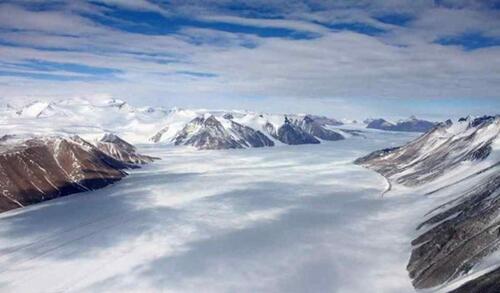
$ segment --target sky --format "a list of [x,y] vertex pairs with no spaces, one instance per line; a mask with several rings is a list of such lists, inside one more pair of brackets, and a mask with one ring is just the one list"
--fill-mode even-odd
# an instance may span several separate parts
[[498,114],[500,107],[500,0],[384,0],[319,1],[315,0],[207,0],[203,1],[187,0],[160,1],[148,0],[38,1],[0,1],[0,103],[22,104],[35,100],[58,100],[63,98],[84,97],[91,99],[120,98],[138,106],[188,107],[218,109],[245,109],[270,112],[327,114],[338,118],[393,117],[406,117],[414,114],[423,118],[442,119],[467,115]]

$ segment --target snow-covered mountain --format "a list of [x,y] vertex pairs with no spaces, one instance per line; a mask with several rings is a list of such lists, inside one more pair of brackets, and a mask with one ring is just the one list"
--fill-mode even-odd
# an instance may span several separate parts
[[424,120],[418,119],[414,116],[412,116],[408,119],[403,119],[393,123],[381,118],[377,119],[369,119],[365,120],[366,125],[367,128],[391,131],[421,132],[426,132],[436,126],[436,123]]
[[[435,199],[434,208],[423,212],[423,219],[417,229],[418,235],[412,243],[413,251],[407,268],[414,285],[418,289],[442,286],[459,279],[470,280],[464,287],[458,288],[456,292],[483,292],[487,289],[496,288],[493,292],[499,289],[500,279],[496,261],[488,262],[498,254],[500,243],[500,117],[486,116],[474,119],[469,117],[461,119],[455,123],[450,120],[440,124],[426,134],[404,146],[378,151],[357,160],[356,163],[366,166],[377,171],[394,183],[420,190],[425,190],[425,195]],[[497,270],[485,277],[478,278],[482,273]],[[470,276],[471,271],[476,274]]]
[[2,192],[0,199],[0,212],[83,191],[98,189],[119,180],[128,174],[122,170],[128,168],[134,168],[139,164],[151,162],[154,158],[137,154],[134,147],[114,135],[107,135],[95,146],[77,136],[66,137],[60,136],[30,137],[7,135],[0,138],[0,188]]
[[183,127],[183,129],[176,134],[173,140],[176,145],[190,145],[200,149],[225,149],[236,148],[255,147],[274,146],[274,142],[271,140],[260,131],[256,131],[249,127],[240,124],[231,120],[232,116],[228,115],[217,118],[213,115],[207,114],[208,115],[196,117]]
[[121,100],[111,99],[96,103],[83,99],[69,99],[49,103],[45,102],[34,102],[18,109],[4,107],[2,112],[9,113],[0,118],[0,135],[12,134],[17,135],[58,135],[77,134],[88,140],[95,141],[105,133],[114,133],[133,143],[161,143],[179,145],[187,145],[202,149],[240,148],[273,146],[277,144],[315,144],[325,140],[339,140],[352,136],[338,128],[343,123],[335,119],[321,116],[302,114],[272,114],[233,110],[229,111],[218,110],[214,111],[207,110],[169,109],[148,107],[140,108],[134,107]]

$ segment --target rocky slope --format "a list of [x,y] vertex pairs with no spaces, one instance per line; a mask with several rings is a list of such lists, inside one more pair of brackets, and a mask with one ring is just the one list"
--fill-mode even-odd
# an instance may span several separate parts
[[372,119],[366,120],[367,124],[366,128],[392,131],[418,132],[426,132],[436,126],[436,123],[424,120],[417,119],[417,118],[413,116],[406,120],[401,120],[394,123],[388,121],[384,119]]
[[[274,140],[288,145],[309,144],[317,144],[321,142],[318,139],[334,141],[344,139],[344,136],[337,131],[329,129],[328,126],[332,126],[339,125],[340,122],[325,117],[308,115],[291,118],[284,116],[282,124],[274,119],[267,119],[262,115],[255,117],[250,117],[257,119],[259,123],[252,123],[257,129],[252,128],[243,124],[250,114],[238,117],[230,113],[225,113],[217,116],[210,114],[206,114],[195,118],[188,123],[179,131],[175,135],[172,140],[175,145],[188,145],[193,146],[199,149],[222,149],[256,147],[275,146]],[[168,126],[154,136],[153,135],[152,140],[157,141],[168,131]]]
[[137,165],[145,164],[153,162],[156,158],[144,155],[137,153],[136,147],[125,141],[116,135],[114,134],[105,134],[101,140],[96,143],[96,147],[101,151],[107,155],[117,160],[128,164],[133,167]]
[[[461,278],[477,268],[484,265],[500,247],[500,116],[475,118],[465,118],[455,123],[448,121],[439,125],[413,142],[401,147],[378,151],[357,160],[357,163],[373,169],[385,176],[392,182],[411,187],[426,187],[428,197],[438,192],[443,198],[441,202],[430,211],[425,211],[424,219],[417,227],[418,234],[412,243],[413,249],[408,266],[409,273],[415,287],[419,289],[442,286]],[[500,282],[497,273],[471,280],[456,292],[487,292],[492,284]],[[469,291],[463,288],[474,288],[475,291]]]
[[343,124],[335,121],[331,121],[331,120],[324,117],[319,117],[311,115],[306,115],[301,119],[295,120],[294,124],[298,126],[303,130],[312,136],[323,140],[327,140],[332,141],[341,140],[345,139],[343,135],[338,132],[331,130],[326,127],[330,125],[335,126]]
[[60,136],[21,138],[14,136],[5,137],[0,144],[0,188],[2,192],[0,196],[0,212],[79,192],[101,188],[123,178],[127,174],[122,170],[135,166],[134,163],[142,163],[153,159],[135,154],[135,149],[131,149],[125,142],[116,137],[111,141],[108,135],[97,147],[77,136],[67,137]]
[[279,127],[276,131],[268,126],[268,130],[273,137],[277,139],[281,142],[289,145],[308,144],[318,144],[321,142],[299,125],[291,121],[285,116],[284,124]]

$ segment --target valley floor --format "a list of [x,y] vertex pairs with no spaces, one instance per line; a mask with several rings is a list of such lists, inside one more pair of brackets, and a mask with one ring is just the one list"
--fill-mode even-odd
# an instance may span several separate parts
[[357,138],[311,146],[282,146],[271,148],[223,151],[201,151],[163,146],[143,146],[140,152],[161,157],[161,161],[131,172],[130,176],[113,185],[97,191],[83,193],[0,214],[0,292],[153,291],[178,292],[414,292],[406,271],[413,231],[422,212],[412,209],[412,202],[419,200],[416,196],[380,196],[387,187],[386,179],[373,172],[351,163],[354,159],[376,149],[403,144],[415,135],[373,132],[368,139]]

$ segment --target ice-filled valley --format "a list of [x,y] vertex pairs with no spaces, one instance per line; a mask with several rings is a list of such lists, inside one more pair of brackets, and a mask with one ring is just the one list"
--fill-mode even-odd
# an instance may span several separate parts
[[5,213],[0,216],[0,290],[22,292],[40,291],[53,292],[101,291],[233,292],[413,292],[405,267],[410,250],[411,232],[414,228],[412,201],[417,201],[417,197],[381,197],[387,186],[386,180],[376,173],[353,164],[353,160],[373,150],[401,144],[416,136],[411,134],[372,131],[368,139],[360,138],[317,145],[285,146],[241,150],[203,151],[159,145],[143,145],[141,151],[163,159],[135,171],[121,181],[100,190],[77,194]]

